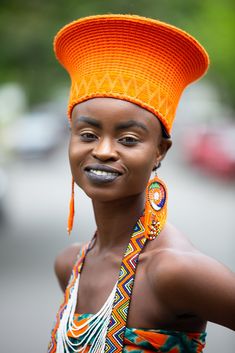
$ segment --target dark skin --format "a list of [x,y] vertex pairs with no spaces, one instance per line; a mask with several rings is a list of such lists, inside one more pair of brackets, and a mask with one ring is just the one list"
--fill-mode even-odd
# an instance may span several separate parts
[[[132,103],[111,98],[94,98],[79,104],[73,110],[71,124],[71,135],[69,149],[69,156],[72,173],[75,181],[92,200],[97,228],[97,239],[87,255],[81,275],[76,313],[96,313],[107,299],[117,279],[124,251],[128,244],[133,227],[143,211],[145,200],[145,189],[152,171],[162,161],[171,145],[171,141],[162,137],[161,127],[157,118],[150,112]],[[205,331],[207,321],[211,321],[235,330],[235,276],[231,271],[221,264],[196,250],[184,235],[167,223],[157,239],[148,242],[140,255],[130,307],[127,326],[138,328],[165,329],[192,332]],[[80,244],[75,244],[62,252],[56,259],[55,269],[61,288],[65,290],[80,248]],[[85,172],[87,166],[99,164],[112,167],[120,173],[119,177],[109,183],[98,185],[89,180]]]

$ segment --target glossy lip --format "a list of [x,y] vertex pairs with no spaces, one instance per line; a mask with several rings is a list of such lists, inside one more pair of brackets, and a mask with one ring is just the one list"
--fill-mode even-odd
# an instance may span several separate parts
[[92,183],[97,184],[104,184],[112,182],[118,178],[119,178],[120,174],[112,175],[98,175],[91,172],[87,170],[87,172],[85,169],[85,173],[88,178]]
[[119,175],[124,174],[118,170],[107,165],[99,164],[90,164],[92,165],[88,165],[84,168],[85,172],[89,172],[92,169],[106,172],[113,173],[118,173]]

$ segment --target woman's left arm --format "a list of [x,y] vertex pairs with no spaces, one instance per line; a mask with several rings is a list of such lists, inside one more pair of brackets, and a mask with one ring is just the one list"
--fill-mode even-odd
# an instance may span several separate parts
[[207,321],[210,321],[227,327],[235,331],[235,274],[219,262],[203,254],[196,254],[189,259],[184,262],[184,269],[178,277],[179,282],[176,286],[180,292],[181,298],[187,306],[189,311],[194,313],[198,316]]

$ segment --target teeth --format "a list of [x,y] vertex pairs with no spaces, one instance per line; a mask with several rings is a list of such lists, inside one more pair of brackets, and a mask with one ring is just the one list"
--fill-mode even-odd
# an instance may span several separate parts
[[99,170],[91,169],[90,168],[90,172],[94,173],[93,174],[105,176],[118,176],[118,173],[108,172]]

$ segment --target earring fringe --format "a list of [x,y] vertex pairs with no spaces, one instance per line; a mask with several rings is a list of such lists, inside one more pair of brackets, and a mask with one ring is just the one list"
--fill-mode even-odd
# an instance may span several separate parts
[[72,181],[71,196],[69,208],[69,213],[67,227],[68,234],[70,235],[71,232],[73,227],[74,215],[75,211],[74,204],[74,180],[72,177]]

